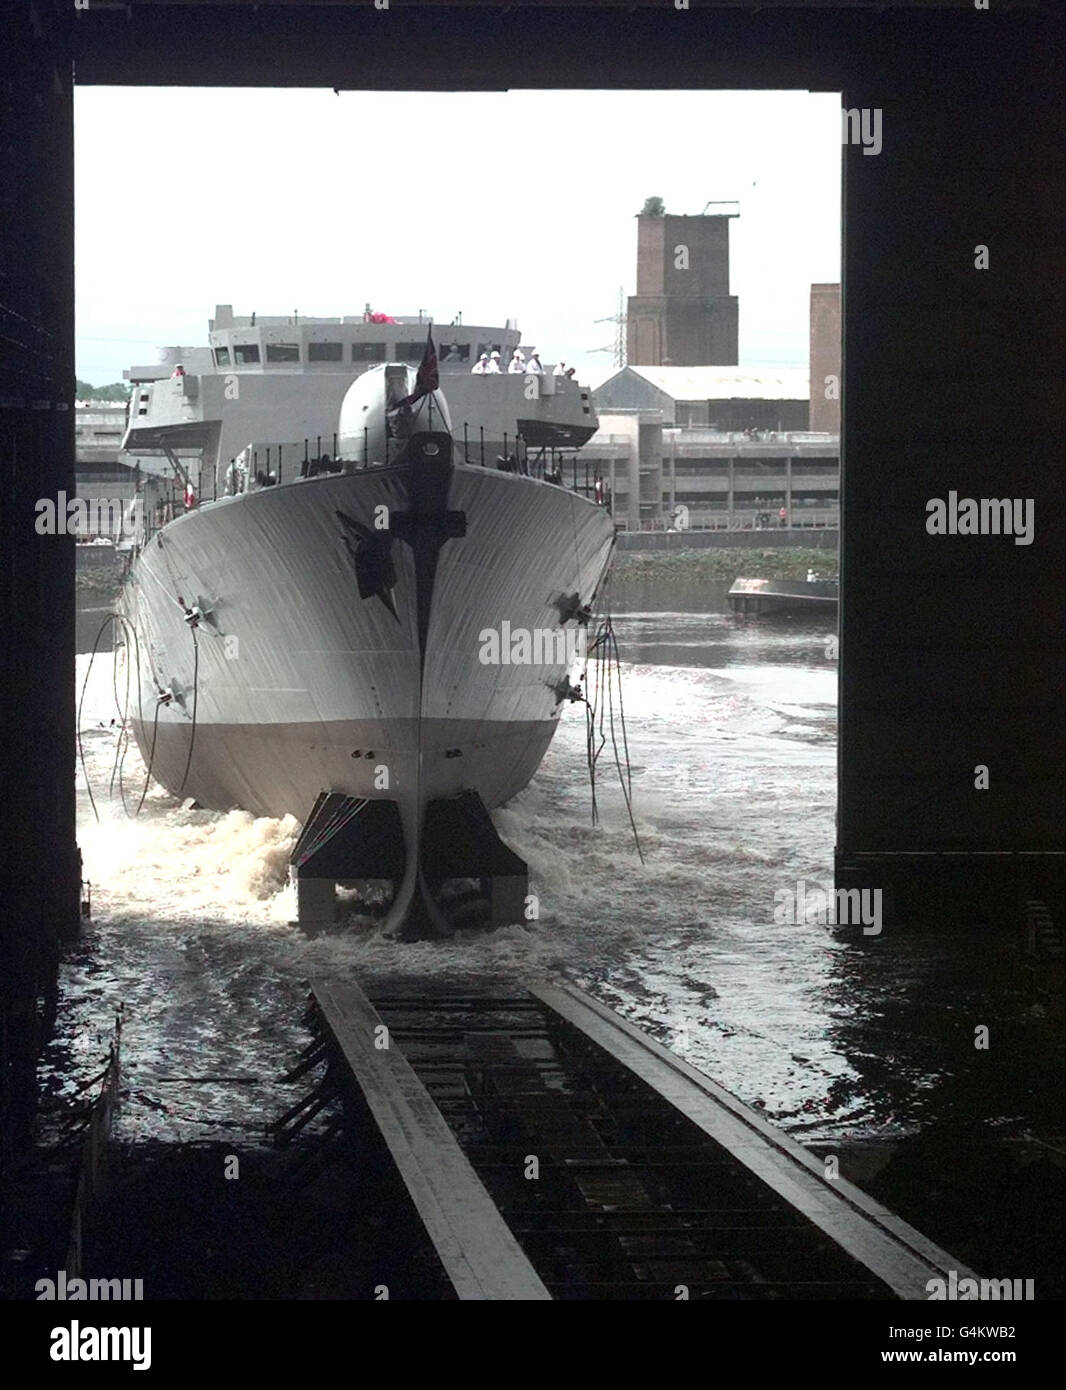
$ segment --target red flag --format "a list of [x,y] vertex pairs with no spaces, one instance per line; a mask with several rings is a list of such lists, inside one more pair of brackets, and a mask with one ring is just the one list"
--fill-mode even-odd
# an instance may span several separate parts
[[422,398],[439,389],[439,374],[437,354],[432,338],[431,327],[427,334],[427,342],[421,362],[417,372],[414,391],[397,404],[396,409],[412,405]]

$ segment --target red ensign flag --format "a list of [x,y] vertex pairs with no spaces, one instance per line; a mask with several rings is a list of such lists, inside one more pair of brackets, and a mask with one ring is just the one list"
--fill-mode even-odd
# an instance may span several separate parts
[[414,391],[402,401],[398,403],[397,409],[405,405],[410,405],[439,388],[439,375],[437,354],[432,338],[431,328],[427,334],[427,341],[421,362],[417,372]]

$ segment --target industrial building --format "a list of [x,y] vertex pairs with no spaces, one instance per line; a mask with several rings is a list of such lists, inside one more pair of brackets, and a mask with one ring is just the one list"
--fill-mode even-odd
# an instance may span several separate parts
[[810,407],[809,430],[840,435],[841,364],[841,288],[839,283],[814,283],[810,290]]
[[678,507],[687,509],[684,525],[693,530],[750,528],[778,522],[781,507],[791,527],[836,527],[839,523],[839,436],[798,431],[722,431],[700,426],[682,428],[665,425],[658,409],[599,414],[600,429],[582,452],[582,463],[604,479],[617,526],[629,530],[658,530],[676,524]]
[[807,370],[704,366],[694,367],[669,366],[656,368],[627,365],[594,387],[593,398],[598,411],[627,410],[660,410],[664,424],[682,427],[700,427],[719,432],[758,430],[781,431],[806,431],[809,426],[809,391]]
[[[162,479],[143,474],[139,467],[131,466],[120,450],[127,423],[129,408],[126,402],[100,401],[76,401],[74,411],[75,453],[75,495],[89,503],[88,516],[71,519],[67,526],[79,539],[104,538],[118,543],[133,540],[138,533],[145,506],[151,512],[163,497],[166,488]],[[79,569],[87,559],[79,550]]]
[[630,364],[689,366],[738,363],[738,300],[729,293],[729,221],[736,213],[705,216],[638,215],[637,292],[627,302],[627,360]]
[[[683,525],[695,530],[749,528],[779,523],[782,508],[789,527],[836,527],[839,523],[840,453],[840,285],[811,285],[810,346],[811,374],[801,368],[770,368],[718,365],[615,366],[589,384],[601,427],[583,452],[594,473],[603,478],[618,526],[630,530],[664,529],[676,524],[683,506]],[[638,283],[650,250],[643,240],[638,249]],[[703,311],[709,323],[716,311],[712,304]],[[677,219],[677,221],[708,222],[725,219]],[[668,219],[640,218],[640,224]]]

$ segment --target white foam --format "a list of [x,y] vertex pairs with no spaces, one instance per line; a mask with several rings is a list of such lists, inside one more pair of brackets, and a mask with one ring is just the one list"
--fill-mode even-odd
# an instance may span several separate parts
[[[830,673],[777,667],[775,679],[690,667],[625,666],[624,692],[637,828],[646,862],[637,856],[609,742],[598,765],[599,824],[591,824],[583,708],[569,707],[534,783],[493,816],[502,838],[527,862],[540,909],[537,919],[492,931],[466,930],[447,942],[397,942],[386,936],[380,921],[354,917],[337,930],[309,940],[289,925],[296,912],[286,866],[298,829],[296,820],[256,818],[244,812],[185,811],[156,787],[136,820],[105,796],[115,750],[113,660],[97,657],[85,701],[82,741],[102,820],[97,826],[81,790],[79,836],[99,915],[113,931],[129,934],[128,950],[152,972],[160,932],[187,951],[195,941],[204,994],[229,989],[250,970],[283,980],[290,995],[311,974],[403,977],[414,982],[461,976],[519,984],[562,971],[665,1037],[687,1027],[691,1060],[749,1099],[755,1093],[784,1108],[800,1104],[848,1065],[834,1049],[820,992],[833,948],[821,928],[776,926],[772,920],[774,888],[786,881],[830,873],[835,782],[832,708],[824,705]],[[126,990],[149,1009],[159,982],[127,976]],[[144,768],[132,746],[125,762],[125,784],[139,797]],[[784,1038],[801,1039],[814,1070],[791,1065]],[[792,736],[799,717],[824,731],[821,743]],[[79,693],[88,658],[79,658]]]

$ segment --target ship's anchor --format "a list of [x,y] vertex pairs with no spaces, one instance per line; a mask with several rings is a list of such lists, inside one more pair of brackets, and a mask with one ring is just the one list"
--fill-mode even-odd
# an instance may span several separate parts
[[555,694],[556,704],[560,704],[564,700],[568,700],[572,703],[584,701],[584,694],[580,682],[572,684],[568,676],[564,676],[561,680],[554,684],[549,684],[549,688]]
[[395,620],[399,621],[391,591],[395,586],[397,577],[391,552],[394,536],[391,532],[373,531],[338,509],[335,514],[344,526],[358,538],[355,544],[349,534],[342,537],[354,566],[360,599],[378,596]]
[[591,604],[581,604],[579,593],[575,592],[569,595],[561,595],[553,601],[559,613],[560,624],[564,624],[573,618],[582,626],[587,626],[592,616]]
[[188,606],[183,596],[179,595],[177,601],[184,611],[184,620],[189,627],[195,629],[202,621],[217,629],[214,614],[214,606],[198,594],[195,604]]

